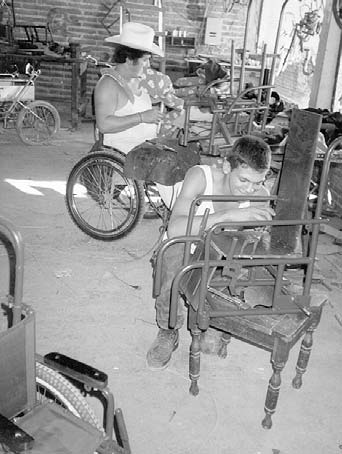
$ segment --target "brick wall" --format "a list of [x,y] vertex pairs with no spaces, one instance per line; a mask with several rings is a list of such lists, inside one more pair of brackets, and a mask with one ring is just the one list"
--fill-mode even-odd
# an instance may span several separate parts
[[[15,12],[17,24],[24,24],[45,25],[49,21],[54,41],[67,48],[70,42],[79,43],[82,49],[101,60],[106,60],[112,55],[112,48],[104,43],[105,37],[119,32],[119,3],[112,0],[75,0],[71,2],[64,0],[15,0]],[[177,29],[185,31],[188,37],[196,37],[196,51],[208,54],[229,54],[231,41],[234,37],[236,47],[241,47],[243,43],[244,29],[246,17],[246,5],[242,4],[232,4],[232,8],[225,9],[226,2],[215,0],[210,1],[210,6],[206,11],[207,0],[172,0],[163,2],[164,12],[164,29],[171,31]],[[71,65],[52,62],[41,62],[42,75],[37,82],[36,95],[42,99],[70,99],[71,79]],[[157,30],[158,20],[158,13],[152,6],[153,0],[139,0],[125,3],[130,14],[130,20],[145,23]],[[209,17],[223,17],[223,29],[222,42],[220,46],[203,46],[203,40],[205,29],[205,12]],[[167,47],[166,52],[167,59],[166,64],[167,71],[174,69],[185,72],[187,67],[183,58],[194,54],[195,50],[190,48],[177,48]],[[97,79],[97,71],[90,67],[88,77],[88,94],[92,91]],[[252,26],[249,39],[252,44],[255,40],[256,27]],[[15,38],[19,39],[23,38],[23,30],[15,29]]]

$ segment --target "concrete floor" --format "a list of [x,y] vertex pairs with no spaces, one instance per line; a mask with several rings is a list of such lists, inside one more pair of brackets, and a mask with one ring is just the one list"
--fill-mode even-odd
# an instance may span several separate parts
[[[273,418],[273,428],[268,431],[261,427],[264,401],[271,370],[269,353],[233,339],[229,347],[229,355],[225,360],[209,355],[202,355],[199,396],[189,396],[188,355],[190,336],[184,327],[181,332],[180,344],[167,370],[152,373],[146,366],[145,354],[156,334],[153,300],[151,296],[151,267],[149,261],[160,224],[159,220],[146,220],[125,239],[107,243],[90,239],[73,225],[65,208],[63,186],[73,164],[88,151],[92,143],[91,125],[83,124],[77,132],[62,131],[49,147],[28,147],[21,144],[14,131],[5,131],[0,136],[0,215],[10,219],[21,230],[25,243],[25,268],[24,301],[35,308],[37,324],[36,342],[38,353],[44,354],[50,351],[61,351],[107,372],[117,405],[123,409],[133,454],[336,454],[342,451],[342,305],[340,296],[342,287],[342,248],[333,243],[333,237],[325,234],[320,235],[316,277],[324,279],[325,285],[315,284],[312,291],[328,295],[321,323],[314,337],[314,345],[308,370],[301,391],[291,387],[299,346],[295,346],[282,376],[282,385],[277,411]],[[0,281],[0,296],[3,301],[7,292],[5,251],[0,249],[1,276]],[[25,193],[17,180],[31,180],[30,187],[40,192]]]

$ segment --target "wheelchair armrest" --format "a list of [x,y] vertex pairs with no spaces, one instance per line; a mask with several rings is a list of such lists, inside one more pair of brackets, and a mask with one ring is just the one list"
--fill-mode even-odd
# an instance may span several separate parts
[[0,444],[3,444],[7,447],[14,452],[19,452],[26,451],[32,448],[34,442],[34,438],[27,433],[10,420],[1,414],[0,415]]
[[55,352],[50,352],[44,356],[44,363],[60,373],[78,381],[83,384],[92,388],[98,389],[100,390],[106,388],[108,383],[108,378],[107,374],[88,365],[65,355]]

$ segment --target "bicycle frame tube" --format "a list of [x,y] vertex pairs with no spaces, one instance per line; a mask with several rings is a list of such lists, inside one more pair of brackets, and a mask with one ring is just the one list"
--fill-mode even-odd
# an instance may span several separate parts
[[35,81],[38,77],[40,75],[40,71],[34,71],[30,76],[25,85],[23,85],[16,95],[15,95],[13,100],[7,111],[4,113],[4,117],[5,121],[13,112],[15,112],[17,105],[21,105],[21,108],[25,107],[25,105],[21,100],[26,92],[28,91],[29,87],[34,86]]

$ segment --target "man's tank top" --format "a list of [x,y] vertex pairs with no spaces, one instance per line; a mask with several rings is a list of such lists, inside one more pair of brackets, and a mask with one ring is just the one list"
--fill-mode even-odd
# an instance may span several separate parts
[[[104,144],[116,148],[126,154],[133,148],[147,140],[151,140],[157,136],[157,124],[141,123],[140,124],[120,132],[104,134]],[[124,116],[148,110],[152,108],[152,105],[150,97],[146,90],[142,89],[139,95],[134,95],[134,102],[128,101],[124,106],[115,112],[115,116]],[[110,73],[105,75],[111,77]]]

